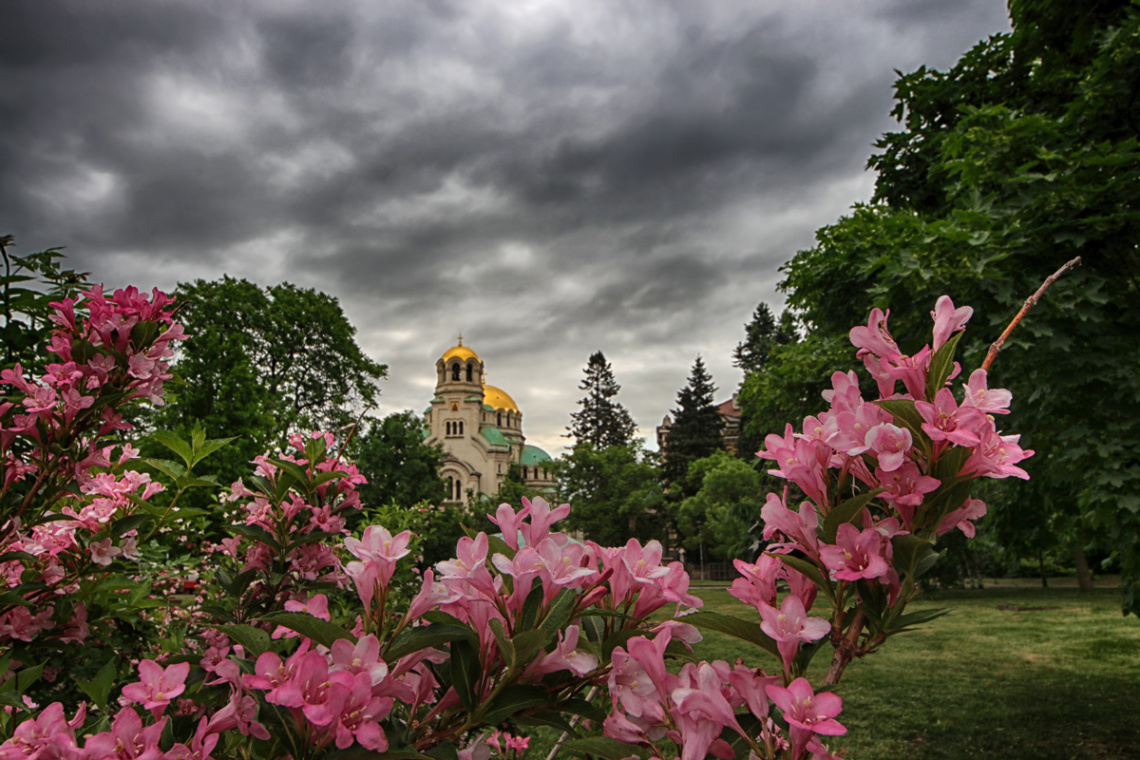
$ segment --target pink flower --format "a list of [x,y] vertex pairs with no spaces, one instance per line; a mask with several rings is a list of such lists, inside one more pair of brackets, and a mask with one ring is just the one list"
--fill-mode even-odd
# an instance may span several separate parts
[[122,690],[122,695],[132,702],[141,703],[144,709],[150,710],[156,719],[163,712],[168,704],[185,690],[185,680],[189,673],[189,663],[180,663],[164,668],[151,660],[141,660],[138,666],[140,681],[126,685]]
[[940,536],[958,527],[967,537],[971,538],[975,537],[975,527],[973,521],[981,518],[987,513],[987,507],[981,499],[968,498],[962,507],[952,511],[943,518],[935,532]]
[[861,532],[849,523],[842,523],[837,530],[836,545],[823,545],[820,550],[820,555],[823,562],[839,580],[852,580],[882,578],[890,569],[888,563],[882,554],[884,542],[882,535],[872,527]]
[[930,313],[935,322],[933,333],[933,350],[936,351],[946,343],[954,332],[964,330],[966,322],[970,319],[974,310],[968,306],[955,309],[952,300],[944,294],[936,302],[935,310]]
[[815,694],[808,681],[803,677],[795,679],[787,688],[777,685],[766,686],[766,694],[781,711],[790,728],[793,757],[803,757],[802,753],[814,735],[844,735],[847,729],[833,719],[842,711],[842,699],[831,692]]
[[899,350],[887,327],[887,320],[889,316],[889,310],[884,313],[880,308],[873,308],[866,327],[860,326],[851,329],[849,336],[851,341],[859,350],[855,356],[862,358],[870,354],[893,362],[902,355]]
[[792,663],[801,642],[815,641],[829,634],[831,630],[830,622],[822,618],[809,617],[802,601],[796,595],[787,595],[778,609],[764,604],[759,609],[762,619],[761,630],[777,642],[777,647],[783,660],[785,674],[790,672]]
[[1008,414],[1012,396],[1010,391],[1002,389],[988,390],[987,385],[987,371],[980,368],[973,371],[964,387],[966,392],[962,403],[962,407],[972,407],[988,414]]
[[904,428],[900,428],[890,423],[883,423],[871,429],[867,434],[865,439],[870,451],[878,458],[880,468],[887,472],[895,470],[902,466],[911,447],[913,442],[910,431]]

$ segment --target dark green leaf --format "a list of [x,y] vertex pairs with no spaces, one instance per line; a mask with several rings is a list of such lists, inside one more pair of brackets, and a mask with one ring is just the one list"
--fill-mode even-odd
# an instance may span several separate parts
[[234,624],[232,625],[218,625],[214,627],[228,635],[233,641],[243,646],[250,655],[255,658],[269,650],[271,639],[269,633],[256,627],[244,624]]
[[193,454],[191,446],[188,442],[168,431],[156,431],[150,436],[155,440],[162,445],[177,454],[183,461],[188,469],[193,463]]
[[839,526],[843,523],[850,523],[860,525],[857,521],[866,505],[880,493],[883,489],[878,489],[851,498],[832,508],[824,518],[822,527],[824,542],[834,545]]
[[550,705],[550,699],[544,689],[536,686],[516,684],[505,687],[487,709],[482,718],[488,725],[495,725],[521,711],[529,708],[542,707]]
[[478,706],[478,696],[476,692],[482,671],[476,646],[470,641],[466,639],[460,639],[450,643],[450,673],[452,684],[462,704],[469,714],[473,714]]
[[684,622],[701,629],[710,630],[726,634],[755,645],[780,659],[780,654],[775,641],[762,632],[758,622],[749,622],[731,616],[713,612],[697,612],[683,618]]
[[609,760],[624,760],[632,755],[638,755],[642,757],[648,757],[648,753],[645,749],[635,745],[631,745],[606,737],[597,736],[571,740],[563,743],[561,747],[574,755],[584,757],[595,756]]
[[309,614],[300,612],[279,612],[264,616],[263,620],[283,626],[311,639],[322,646],[329,647],[339,639],[344,639],[356,644],[356,639],[352,634],[338,626]]
[[444,623],[433,623],[429,625],[406,629],[393,642],[384,655],[386,660],[392,662],[410,653],[430,648],[439,648],[446,644],[461,640],[475,642],[479,639],[471,629],[460,625],[452,625]]
[[926,399],[932,402],[937,391],[945,386],[946,381],[953,369],[956,346],[963,335],[964,331],[957,331],[936,351],[931,359],[928,373],[926,393]]
[[113,659],[105,663],[91,681],[76,680],[77,685],[88,695],[101,711],[106,712],[108,699],[117,673],[117,662]]

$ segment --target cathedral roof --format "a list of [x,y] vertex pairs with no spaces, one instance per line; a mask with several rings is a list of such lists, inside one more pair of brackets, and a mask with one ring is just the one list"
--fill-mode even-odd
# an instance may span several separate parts
[[496,409],[509,410],[507,411],[519,412],[519,408],[511,397],[505,392],[494,386],[484,385],[484,403]]
[[520,460],[520,464],[531,466],[553,461],[551,457],[543,450],[539,447],[528,444],[524,446]]
[[446,362],[452,358],[458,357],[465,362],[470,359],[480,360],[477,354],[472,350],[462,344],[462,337],[460,337],[457,345],[447,350],[442,357],[442,361]]

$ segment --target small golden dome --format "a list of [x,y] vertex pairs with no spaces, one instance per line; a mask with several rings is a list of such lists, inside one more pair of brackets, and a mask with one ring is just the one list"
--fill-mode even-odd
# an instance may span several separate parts
[[470,359],[480,360],[477,354],[468,347],[464,346],[462,342],[462,336],[460,336],[457,345],[447,350],[442,357],[442,361],[446,362],[453,358],[459,357],[464,362]]
[[519,409],[513,399],[505,392],[494,386],[484,385],[484,403],[492,408],[510,411],[518,413]]

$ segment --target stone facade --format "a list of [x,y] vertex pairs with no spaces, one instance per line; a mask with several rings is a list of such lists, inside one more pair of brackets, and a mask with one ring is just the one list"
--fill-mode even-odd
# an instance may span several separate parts
[[426,444],[441,444],[446,455],[440,472],[449,485],[448,502],[468,504],[472,497],[490,497],[497,493],[512,463],[518,464],[527,486],[537,491],[553,490],[556,484],[548,468],[552,458],[540,448],[526,444],[522,428],[522,413],[512,398],[499,388],[485,384],[484,363],[460,338],[457,345],[445,352],[436,363],[437,381],[434,397],[424,413],[427,426]]

